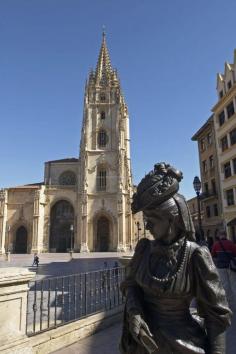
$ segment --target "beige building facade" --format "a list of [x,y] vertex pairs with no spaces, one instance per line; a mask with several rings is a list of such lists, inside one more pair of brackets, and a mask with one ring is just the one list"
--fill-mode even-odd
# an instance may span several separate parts
[[96,69],[90,72],[85,88],[83,118],[80,147],[80,153],[78,158],[70,158],[45,162],[44,183],[28,185],[0,190],[0,254],[9,251],[18,253],[49,252],[65,252],[71,249],[82,252],[97,251],[123,251],[133,248],[138,238],[145,234],[143,227],[142,214],[138,215],[134,218],[131,212],[131,202],[133,191],[133,187],[131,170],[129,120],[128,110],[122,93],[117,71],[112,68],[106,42],[104,33]]
[[220,178],[223,215],[225,226],[229,237],[236,242],[236,49],[234,52],[234,62],[231,64],[225,62],[224,74],[217,74],[217,88],[218,100],[212,109],[214,116],[214,123],[216,138],[217,153],[218,157]]
[[200,177],[202,186],[202,190],[200,195],[200,199],[202,211],[202,226],[205,238],[208,239],[214,240],[217,235],[219,230],[223,228],[223,224],[222,205],[221,198],[219,174],[215,132],[214,125],[213,114],[200,129],[196,132],[192,138],[193,141],[197,141],[198,146],[200,169]]
[[[187,202],[192,219],[193,222],[196,235],[196,238],[199,239],[200,237],[199,223],[198,212],[198,202],[197,197],[190,198],[192,199],[187,200]],[[200,211],[201,223],[203,219],[203,215],[202,204],[200,204]]]

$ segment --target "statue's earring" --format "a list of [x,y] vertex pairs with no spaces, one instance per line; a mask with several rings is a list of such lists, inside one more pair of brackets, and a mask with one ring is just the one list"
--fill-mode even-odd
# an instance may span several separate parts
[[173,229],[173,224],[172,220],[169,220],[169,228],[168,232],[169,230],[169,235],[172,233]]
[[172,235],[175,231],[175,221],[173,217],[170,221],[169,219],[169,235]]

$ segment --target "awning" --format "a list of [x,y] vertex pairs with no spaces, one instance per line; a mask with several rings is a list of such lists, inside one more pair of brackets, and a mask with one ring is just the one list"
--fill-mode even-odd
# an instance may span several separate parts
[[236,218],[234,218],[226,224],[228,225],[226,226],[232,226],[236,225]]

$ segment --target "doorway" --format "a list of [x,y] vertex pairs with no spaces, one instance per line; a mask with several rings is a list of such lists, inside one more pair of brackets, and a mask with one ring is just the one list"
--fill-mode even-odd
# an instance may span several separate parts
[[97,245],[98,251],[103,252],[107,252],[109,249],[109,237],[110,229],[109,220],[105,217],[103,216],[99,218],[97,222]]
[[71,230],[71,225],[74,225],[74,209],[72,205],[68,201],[63,200],[59,201],[52,207],[50,219],[50,251],[53,252],[62,252],[60,253],[66,252],[72,247],[73,250],[74,246],[74,236]]
[[15,247],[15,253],[27,253],[27,241],[28,237],[26,228],[24,226],[20,226],[17,230],[16,232]]

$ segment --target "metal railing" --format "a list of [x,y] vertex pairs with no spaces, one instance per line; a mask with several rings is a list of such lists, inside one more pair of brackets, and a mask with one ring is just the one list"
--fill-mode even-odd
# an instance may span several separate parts
[[120,290],[120,284],[125,276],[125,267],[106,269],[102,270],[65,276],[49,278],[30,282],[30,289],[28,293],[28,301],[26,331],[27,335],[31,336],[57,327],[102,311],[110,310],[123,304],[124,300]]

